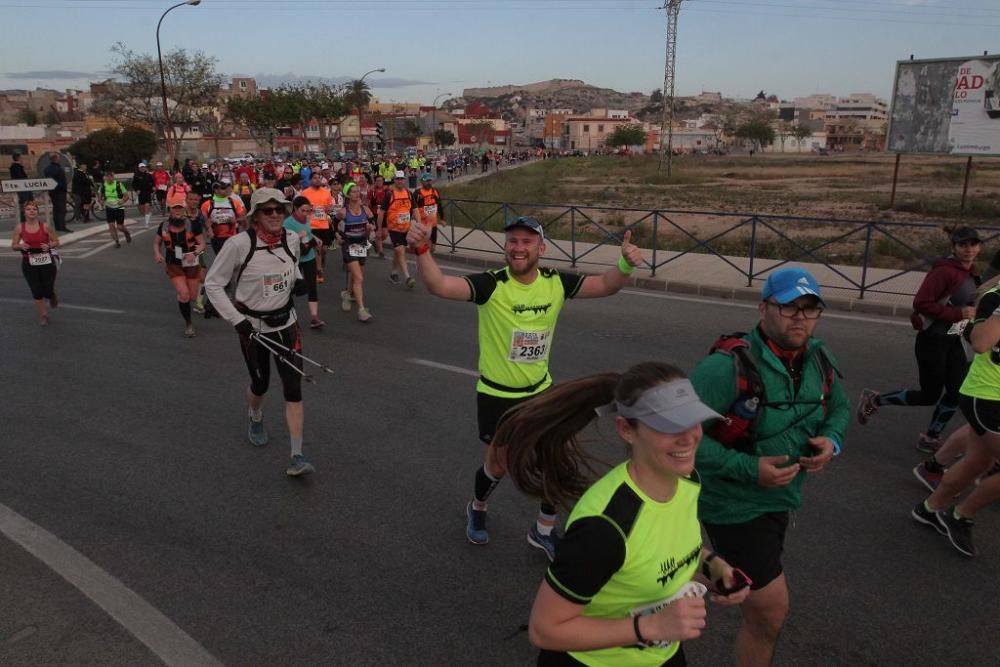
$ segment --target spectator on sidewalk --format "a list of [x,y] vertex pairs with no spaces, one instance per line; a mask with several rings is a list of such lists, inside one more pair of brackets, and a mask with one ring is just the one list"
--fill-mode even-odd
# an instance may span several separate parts
[[50,163],[43,172],[44,177],[53,179],[56,183],[56,187],[48,193],[52,207],[53,225],[57,231],[66,232],[70,231],[66,226],[66,208],[68,188],[66,175],[60,160],[60,153],[53,151],[50,155]]
[[[14,180],[27,179],[28,177],[26,170],[21,162],[21,155],[15,152],[12,156],[12,164],[10,168],[10,178]],[[24,222],[24,206],[25,202],[34,200],[34,192],[17,192],[18,207],[20,214],[20,222]]]

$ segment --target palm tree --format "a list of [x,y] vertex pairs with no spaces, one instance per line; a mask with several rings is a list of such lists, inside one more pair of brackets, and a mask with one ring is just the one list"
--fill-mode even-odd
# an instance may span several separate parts
[[371,90],[368,84],[363,80],[353,80],[348,85],[348,98],[353,106],[358,110],[359,119],[360,118],[364,108],[368,106],[372,98]]

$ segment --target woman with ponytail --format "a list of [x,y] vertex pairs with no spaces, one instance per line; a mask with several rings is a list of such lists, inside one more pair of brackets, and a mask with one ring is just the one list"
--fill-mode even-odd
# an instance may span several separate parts
[[[553,504],[569,507],[576,501],[553,561],[536,596],[529,621],[529,638],[541,650],[538,665],[677,666],[686,664],[680,642],[698,637],[705,626],[705,586],[691,581],[698,574],[714,594],[711,600],[727,605],[741,604],[750,589],[746,576],[703,547],[696,507],[700,486],[694,467],[695,455],[702,433],[701,422],[720,416],[703,404],[682,371],[666,363],[639,363],[623,373],[602,373],[559,385],[513,409],[494,435],[494,443],[507,449],[508,473],[520,489]],[[613,413],[618,436],[625,442],[629,458],[592,483],[599,461],[584,450],[578,436],[597,416]]]

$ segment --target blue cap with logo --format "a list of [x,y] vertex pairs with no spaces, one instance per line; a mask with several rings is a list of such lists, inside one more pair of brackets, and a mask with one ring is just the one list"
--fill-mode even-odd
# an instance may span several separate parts
[[814,296],[825,305],[821,295],[820,287],[814,277],[806,270],[794,267],[777,270],[769,275],[762,290],[762,302],[771,299],[780,304],[787,304],[803,296]]

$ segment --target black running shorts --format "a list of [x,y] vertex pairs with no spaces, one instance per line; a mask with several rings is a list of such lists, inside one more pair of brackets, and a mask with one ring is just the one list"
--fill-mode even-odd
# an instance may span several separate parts
[[151,204],[152,198],[152,191],[140,191],[137,193],[138,205]]
[[397,247],[405,247],[407,244],[407,232],[401,232],[389,230],[389,236],[391,241],[394,248]]
[[1000,402],[972,397],[961,393],[959,403],[962,412],[972,429],[980,436],[984,435],[988,432],[1000,435]]
[[480,440],[487,445],[491,440],[506,412],[517,405],[535,396],[512,398],[499,397],[477,392],[477,412]]
[[785,511],[765,514],[745,523],[737,524],[711,524],[703,522],[704,527],[710,539],[713,548],[728,564],[743,571],[752,581],[751,590],[758,590],[766,586],[783,573],[781,558],[785,536],[789,522],[789,514]]
[[123,208],[106,208],[107,222],[110,224],[124,225],[125,221],[125,212]]

